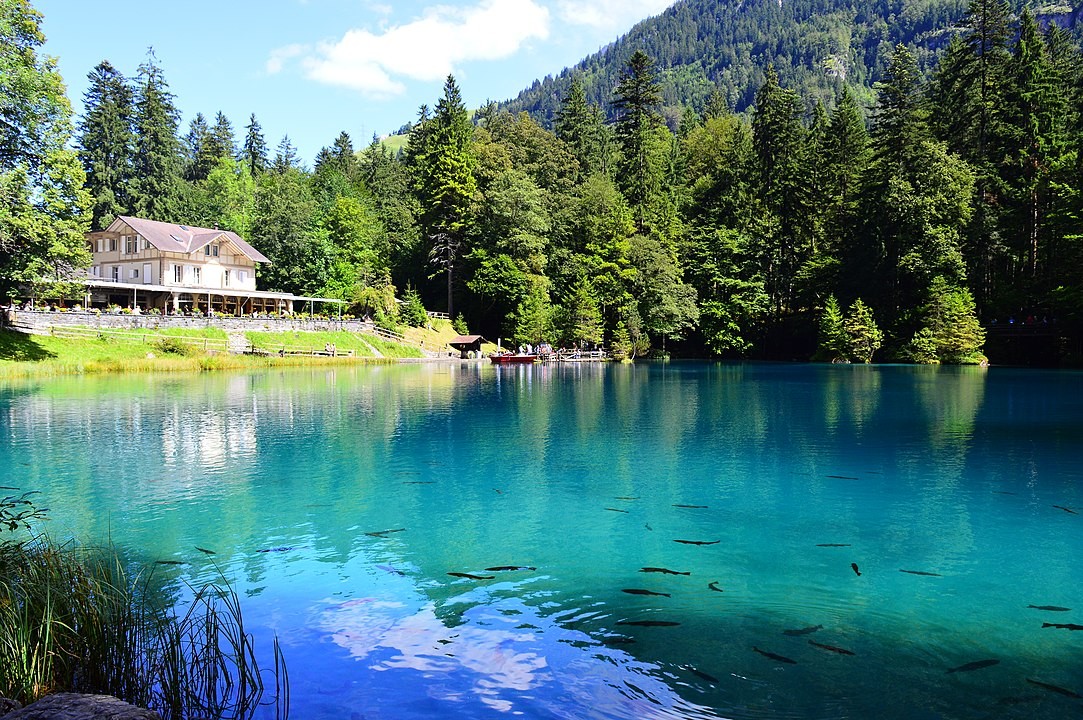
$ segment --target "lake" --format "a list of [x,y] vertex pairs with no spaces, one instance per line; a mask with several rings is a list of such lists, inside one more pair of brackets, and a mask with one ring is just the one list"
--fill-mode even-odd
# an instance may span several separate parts
[[242,597],[246,621],[266,652],[272,631],[281,639],[289,668],[293,717],[305,720],[403,718],[1064,718],[1082,705],[1059,690],[1083,694],[1083,633],[1068,628],[1083,623],[1083,373],[1004,369],[673,362],[662,364],[501,367],[452,363],[184,376],[107,376],[8,384],[0,390],[0,460],[5,484],[41,491],[52,536],[111,540],[145,560],[180,560],[155,572],[196,583],[225,576]]

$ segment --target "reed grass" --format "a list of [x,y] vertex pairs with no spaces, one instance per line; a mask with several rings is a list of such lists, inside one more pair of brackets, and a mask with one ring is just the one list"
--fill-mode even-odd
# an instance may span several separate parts
[[[134,704],[156,710],[166,720],[186,720],[190,718],[251,719],[261,704],[273,705],[276,717],[288,717],[288,677],[277,639],[273,642],[273,658],[269,667],[263,669],[257,659],[252,635],[246,632],[238,596],[225,582],[185,588],[188,598],[182,615],[151,571],[136,571],[133,575],[117,550],[56,543],[40,535],[28,541],[0,541],[0,694],[27,704],[49,693],[66,691],[110,694]],[[265,676],[273,677],[273,693],[264,683]]]

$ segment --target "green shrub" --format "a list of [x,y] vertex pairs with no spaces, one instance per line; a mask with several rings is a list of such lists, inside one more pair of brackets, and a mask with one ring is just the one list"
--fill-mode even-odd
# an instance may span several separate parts
[[154,345],[155,349],[161,354],[185,356],[190,356],[194,354],[192,346],[179,339],[171,337],[161,337]]

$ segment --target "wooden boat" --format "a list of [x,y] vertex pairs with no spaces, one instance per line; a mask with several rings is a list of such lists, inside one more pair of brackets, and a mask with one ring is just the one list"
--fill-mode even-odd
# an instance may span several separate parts
[[493,364],[531,364],[538,360],[538,354],[516,353],[503,353],[499,354],[493,354],[488,357]]

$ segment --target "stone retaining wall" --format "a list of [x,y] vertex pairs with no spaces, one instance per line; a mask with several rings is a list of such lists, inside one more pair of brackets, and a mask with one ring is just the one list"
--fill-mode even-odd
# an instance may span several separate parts
[[49,326],[54,325],[117,329],[198,328],[214,327],[227,331],[257,331],[276,332],[299,331],[329,331],[372,332],[373,323],[360,320],[336,320],[281,318],[217,317],[210,318],[173,315],[153,315],[101,314],[74,312],[51,312],[16,310],[11,312],[10,323],[19,329],[28,332],[48,333]]

